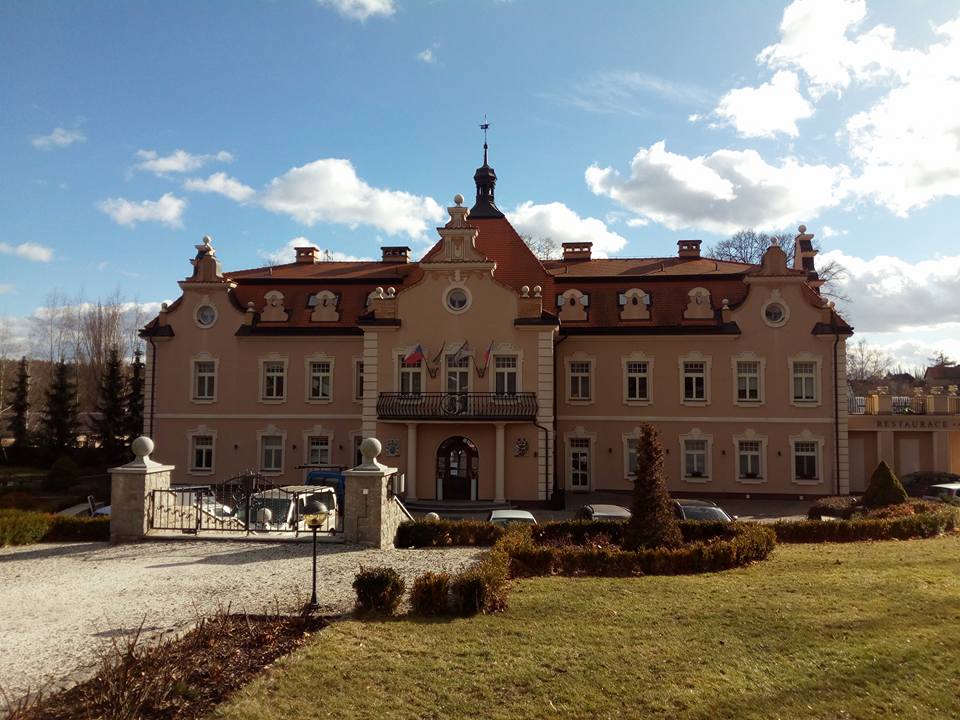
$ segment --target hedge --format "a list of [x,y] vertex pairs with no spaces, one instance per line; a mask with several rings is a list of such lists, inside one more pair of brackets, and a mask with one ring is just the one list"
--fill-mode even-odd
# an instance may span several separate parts
[[0,509],[0,546],[22,545],[45,542],[109,541],[109,518],[91,518],[57,515],[12,509]]
[[365,568],[361,567],[352,584],[356,594],[356,603],[355,608],[358,613],[375,612],[390,614],[394,612],[402,599],[406,583],[396,570],[389,567],[379,567]]
[[459,546],[492,546],[503,534],[504,528],[486,521],[420,520],[401,523],[395,536],[394,545],[398,548],[413,548]]
[[904,517],[884,518],[866,518],[830,521],[781,521],[771,524],[778,542],[789,543],[850,542],[858,541],[924,538],[936,536],[960,528],[960,507],[945,506],[934,511],[918,513]]

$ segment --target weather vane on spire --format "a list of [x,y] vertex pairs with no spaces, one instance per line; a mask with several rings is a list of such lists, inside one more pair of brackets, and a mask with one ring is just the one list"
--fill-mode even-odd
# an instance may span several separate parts
[[486,114],[484,114],[484,121],[479,127],[483,130],[484,134],[484,165],[487,165],[487,152],[488,148],[487,141],[487,132],[490,126],[490,124],[487,120]]

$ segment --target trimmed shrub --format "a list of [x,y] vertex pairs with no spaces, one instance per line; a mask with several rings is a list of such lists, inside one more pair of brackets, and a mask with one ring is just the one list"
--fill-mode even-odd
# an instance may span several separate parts
[[935,511],[914,513],[905,517],[883,518],[874,519],[868,518],[831,521],[780,521],[771,526],[776,533],[777,542],[791,543],[850,542],[872,540],[910,539],[931,537],[960,528],[960,508],[943,506]]
[[41,542],[109,541],[109,518],[95,518],[63,516],[12,509],[0,509],[0,546],[31,544]]
[[415,578],[412,588],[410,600],[413,611],[418,614],[430,616],[446,614],[449,610],[450,600],[451,575],[442,571],[438,573],[428,572]]
[[848,519],[853,513],[858,505],[860,498],[853,496],[832,496],[820,498],[813,503],[808,511],[808,518],[811,520],[817,520],[821,517],[834,517]]
[[453,610],[458,614],[466,616],[482,613],[490,613],[502,611],[507,605],[507,594],[511,559],[505,550],[499,547],[494,547],[481,558],[479,562],[455,575],[451,582],[451,597]]
[[632,518],[628,521],[623,544],[626,549],[636,549],[646,547],[678,547],[683,541],[666,486],[663,472],[664,450],[657,431],[650,424],[642,423],[636,449],[637,469],[633,484]]
[[43,538],[43,542],[91,542],[110,541],[110,517],[96,517],[52,515],[51,524],[47,533]]
[[398,528],[394,542],[396,548],[444,547],[453,546],[492,546],[503,534],[503,528],[485,521],[420,520],[403,522]]
[[55,491],[64,490],[72,485],[76,484],[79,477],[79,470],[75,461],[68,456],[62,456],[54,462],[47,474],[46,479],[44,484],[46,489]]
[[358,613],[372,612],[393,613],[401,601],[405,587],[405,582],[395,569],[387,567],[362,568],[356,575],[352,585],[356,593],[356,609]]
[[875,508],[907,502],[908,495],[892,470],[885,461],[881,461],[873,473],[868,487],[863,497],[863,505],[869,508]]

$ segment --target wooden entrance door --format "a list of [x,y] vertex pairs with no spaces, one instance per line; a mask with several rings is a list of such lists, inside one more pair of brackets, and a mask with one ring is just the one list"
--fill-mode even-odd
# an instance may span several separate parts
[[461,436],[447,438],[439,447],[437,453],[437,466],[438,496],[445,500],[471,500],[478,475],[478,452],[473,442]]

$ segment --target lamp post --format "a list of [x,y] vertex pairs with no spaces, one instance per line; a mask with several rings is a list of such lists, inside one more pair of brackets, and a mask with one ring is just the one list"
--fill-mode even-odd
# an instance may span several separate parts
[[319,515],[313,515],[307,518],[307,525],[312,531],[313,554],[312,563],[312,593],[310,601],[307,607],[310,611],[316,611],[319,607],[317,595],[317,534],[323,523],[323,517]]

